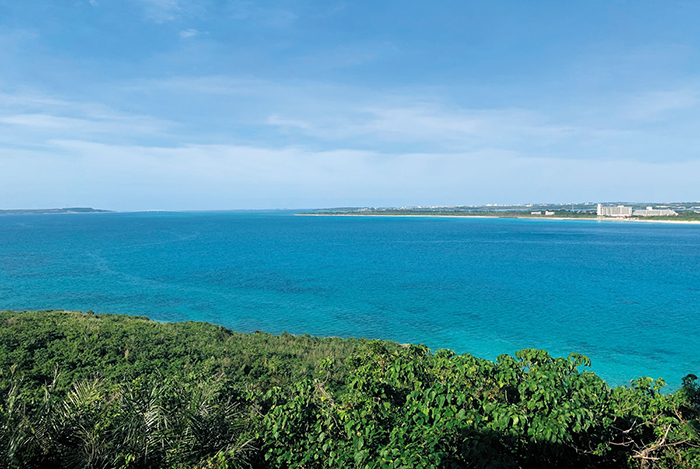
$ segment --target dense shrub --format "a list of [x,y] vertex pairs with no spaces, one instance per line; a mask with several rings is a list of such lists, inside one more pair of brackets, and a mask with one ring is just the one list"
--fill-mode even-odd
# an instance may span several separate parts
[[624,387],[611,388],[588,368],[588,358],[576,354],[557,359],[540,350],[523,350],[493,362],[448,351],[382,341],[324,339],[302,336],[234,333],[220,327],[202,323],[163,324],[136,317],[47,311],[0,314],[0,463],[5,467],[165,468],[288,467],[325,468],[497,467],[504,468],[589,467],[700,468],[700,389],[696,376],[687,375],[679,392],[662,394],[663,381],[641,378]]

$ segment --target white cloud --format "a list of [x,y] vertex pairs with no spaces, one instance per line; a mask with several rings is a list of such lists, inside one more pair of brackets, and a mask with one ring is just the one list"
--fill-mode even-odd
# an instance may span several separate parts
[[300,129],[308,132],[316,133],[317,131],[311,123],[299,120],[287,119],[283,118],[276,114],[272,114],[267,118],[266,123],[270,125],[283,127]]
[[[653,161],[695,159],[700,137],[696,129],[700,122],[700,113],[690,84],[671,91],[649,90],[643,94],[636,92],[582,105],[554,105],[538,104],[527,107],[481,107],[460,105],[440,95],[440,90],[377,90],[324,83],[261,80],[254,77],[218,76],[182,76],[159,80],[138,80],[123,86],[126,100],[150,99],[156,110],[161,103],[167,102],[169,114],[178,116],[181,130],[196,129],[202,141],[228,143],[302,144],[318,149],[349,148],[387,152],[443,152],[474,151],[495,148],[524,155],[595,160],[621,158]],[[647,122],[653,118],[659,124],[650,129]],[[183,139],[175,138],[173,144],[183,143]]]
[[[38,94],[0,94],[0,206],[55,205],[50,198],[79,190],[96,199],[66,201],[66,205],[93,205],[127,209],[167,208],[174,209],[292,207],[355,205],[392,205],[498,203],[533,201],[695,199],[700,160],[695,151],[700,138],[692,129],[645,129],[646,122],[627,116],[630,99],[595,107],[596,112],[610,111],[608,118],[576,118],[564,109],[556,113],[524,108],[481,109],[459,106],[426,94],[404,92],[391,94],[344,87],[306,85],[219,76],[132,82],[120,89],[134,102],[136,96],[157,97],[156,106],[144,101],[141,105],[180,119],[176,122],[122,111],[97,103],[71,101]],[[687,98],[681,97],[656,106],[661,116],[672,116]],[[38,193],[20,189],[35,184],[47,187]],[[31,202],[40,196],[45,203]],[[202,124],[202,116],[213,116]],[[689,127],[698,120],[687,119]]]
[[230,17],[237,20],[241,20],[254,21],[259,24],[272,27],[285,27],[295,22],[298,18],[297,14],[285,8],[269,7],[263,7],[254,2],[243,0],[232,0],[227,5],[227,12]]
[[34,127],[44,129],[66,129],[89,122],[81,119],[68,118],[41,114],[17,114],[19,115],[1,116],[0,119],[0,124],[7,124],[21,126]]
[[[314,151],[299,147],[272,148],[230,145],[188,145],[175,147],[102,144],[88,141],[55,140],[43,151],[14,151],[0,148],[0,165],[6,169],[0,176],[0,205],[14,197],[14,206],[54,205],[67,188],[80,187],[88,198],[73,201],[81,204],[120,209],[207,209],[334,206],[343,205],[393,205],[494,203],[574,200],[687,199],[696,198],[696,174],[700,174],[700,161],[653,163],[619,159],[595,162],[523,156],[517,153],[491,149],[474,152],[385,154],[377,152],[349,150]],[[38,193],[19,189],[42,185]]]
[[401,48],[394,42],[383,40],[376,40],[374,41],[355,41],[348,44],[344,44],[311,53],[297,58],[297,63],[308,69],[319,69],[323,70],[343,68],[349,68],[373,62],[380,62],[396,56],[401,52]]
[[181,0],[137,0],[142,3],[147,17],[158,23],[161,23],[174,20],[182,10]]
[[68,101],[34,94],[17,94],[13,95],[0,93],[0,142],[20,146],[32,147],[43,144],[53,138],[93,138],[98,135],[102,138],[121,140],[137,137],[162,135],[172,128],[177,127],[175,123],[145,115],[120,112],[98,103]]
[[124,135],[132,134],[150,134],[164,131],[166,126],[147,117],[141,116],[124,116],[118,115],[87,118],[80,118],[41,114],[14,114],[0,117],[0,124],[11,126],[22,127],[43,132],[48,132],[52,130],[60,130],[74,135],[79,134],[104,133]]
[[212,6],[211,0],[129,0],[135,2],[142,10],[146,18],[158,23],[164,23],[183,18],[190,18],[194,17],[203,18],[207,18],[207,12]]
[[232,115],[238,107],[234,104],[240,99],[255,102],[255,115],[261,116],[259,121],[251,122],[251,112],[246,115],[247,123],[265,124],[287,134],[296,132],[326,142],[362,138],[363,142],[386,144],[401,142],[422,142],[438,148],[462,149],[476,145],[494,145],[493,140],[512,142],[528,138],[547,139],[556,141],[570,137],[581,131],[576,126],[555,121],[544,113],[526,109],[469,109],[447,104],[439,99],[404,92],[400,95],[314,83],[302,85],[222,76],[204,77],[178,77],[165,80],[143,81],[131,86],[136,90],[156,90],[167,93],[176,93],[179,99],[201,95],[219,96],[216,102],[226,109],[226,115]]
[[497,147],[513,149],[527,140],[526,148],[538,147],[556,144],[563,140],[574,138],[583,133],[590,133],[589,129],[553,122],[551,118],[534,111],[523,109],[505,109],[475,110],[447,107],[439,103],[408,101],[404,103],[390,103],[368,107],[351,108],[345,112],[330,113],[312,120],[275,114],[268,117],[267,124],[301,132],[316,138],[327,140],[370,139],[375,142],[396,143],[419,143],[442,149],[459,150],[472,150],[485,147]]
[[194,37],[199,35],[201,33],[197,30],[195,29],[189,29],[181,31],[180,30],[179,36],[184,39],[186,39]]
[[135,80],[123,88],[128,91],[176,93],[181,96],[186,95],[193,96],[204,95],[243,96],[242,95],[257,97],[273,93],[288,92],[289,90],[283,86],[269,81],[249,78],[234,78],[226,76],[182,76],[163,79]]
[[693,108],[700,103],[700,91],[692,88],[683,88],[675,90],[653,91],[635,97],[631,99],[627,109],[627,114],[630,119],[647,120],[654,120],[661,119],[670,113],[676,111],[681,111]]
[[291,11],[283,9],[266,9],[260,11],[257,16],[258,20],[265,25],[275,27],[282,27],[287,26],[295,22],[299,17]]
[[99,6],[99,4],[98,0],[89,0],[90,6],[91,4],[94,8],[95,7]]

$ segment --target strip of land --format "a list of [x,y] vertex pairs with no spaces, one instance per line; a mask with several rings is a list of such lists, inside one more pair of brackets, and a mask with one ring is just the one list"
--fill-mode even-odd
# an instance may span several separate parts
[[466,213],[462,214],[450,213],[422,213],[416,214],[372,212],[357,213],[359,212],[347,213],[323,212],[303,212],[296,215],[305,216],[329,216],[352,217],[409,217],[422,218],[429,217],[452,218],[501,218],[556,220],[586,220],[624,222],[642,222],[661,223],[684,224],[700,224],[700,219],[694,220],[676,220],[665,218],[620,218],[588,216],[540,216],[518,215],[505,215],[497,214],[489,215],[481,214],[477,215]]
[[62,208],[40,209],[8,209],[0,210],[0,215],[36,214],[66,214],[89,213],[113,213],[110,210],[96,209],[89,207],[72,207],[70,208]]

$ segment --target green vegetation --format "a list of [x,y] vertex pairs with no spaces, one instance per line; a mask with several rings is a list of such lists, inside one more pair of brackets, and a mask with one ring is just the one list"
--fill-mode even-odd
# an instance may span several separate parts
[[346,215],[350,216],[354,215],[365,216],[429,216],[474,217],[515,218],[568,218],[597,219],[596,212],[575,212],[564,210],[559,210],[548,216],[544,214],[544,210],[541,214],[533,214],[529,211],[516,210],[502,211],[484,211],[480,210],[462,211],[441,211],[437,210],[425,211],[414,209],[384,209],[373,211],[357,211],[339,212],[329,211],[313,213],[319,215]]
[[[545,215],[543,210],[541,214],[533,214],[529,211],[519,211],[515,210],[499,211],[484,211],[480,210],[462,211],[441,211],[435,210],[427,211],[423,211],[415,209],[384,209],[373,211],[325,211],[312,214],[319,215],[367,216],[439,216],[462,217],[482,217],[505,218],[559,218],[582,219],[596,219],[598,218],[595,212],[591,212],[560,210],[554,211],[552,215]],[[635,216],[628,219],[635,220],[660,221],[700,221],[700,213],[692,211],[681,212],[676,216],[651,216],[647,217]],[[612,216],[607,219],[614,219]]]
[[626,387],[610,388],[599,377],[585,369],[590,361],[579,354],[557,359],[540,350],[524,350],[492,362],[443,350],[432,352],[420,345],[403,346],[392,342],[254,333],[240,334],[206,323],[157,323],[146,318],[59,311],[0,312],[0,466],[12,468],[293,468],[367,468],[466,467],[529,468],[551,467],[700,468],[700,390],[696,376],[689,375],[678,392],[662,395],[663,381],[640,378]]
[[642,219],[662,220],[679,221],[700,221],[700,213],[693,211],[681,211],[675,216],[665,216],[643,217],[636,217]]

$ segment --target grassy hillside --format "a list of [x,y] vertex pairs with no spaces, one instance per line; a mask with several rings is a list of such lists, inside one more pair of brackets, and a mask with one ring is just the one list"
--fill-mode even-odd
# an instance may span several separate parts
[[422,346],[402,346],[392,342],[254,333],[240,334],[206,323],[157,323],[146,318],[61,311],[0,312],[0,465],[4,467],[168,468],[253,467],[276,468],[522,467],[700,467],[700,393],[695,376],[688,376],[681,391],[661,395],[662,382],[641,378],[626,387],[612,389],[587,369],[588,359],[577,354],[557,359],[540,350],[525,350],[492,362],[443,350],[432,352]]

